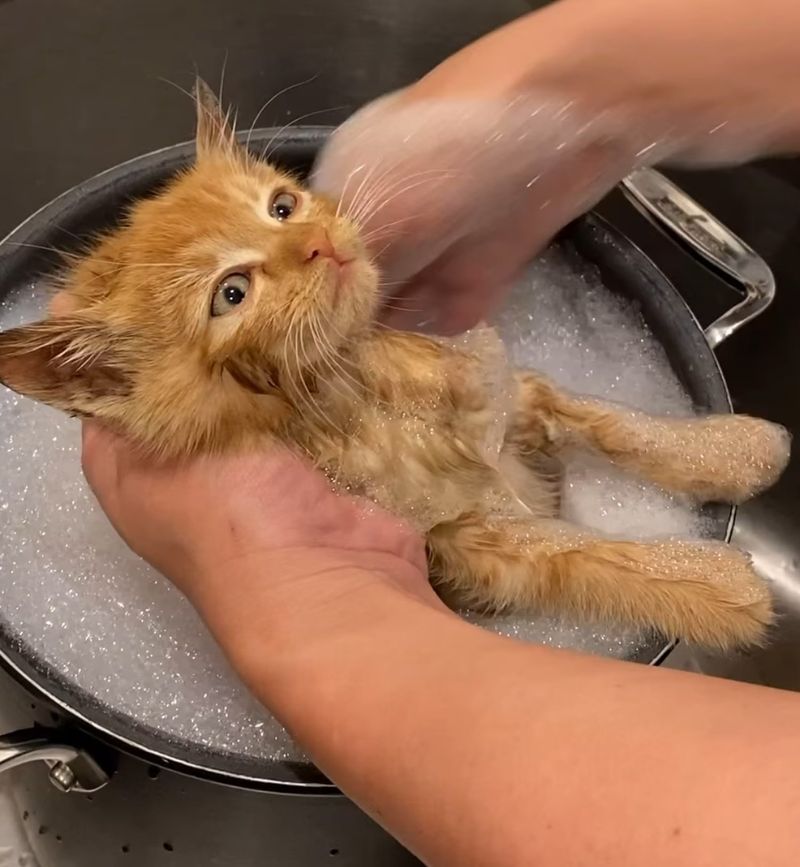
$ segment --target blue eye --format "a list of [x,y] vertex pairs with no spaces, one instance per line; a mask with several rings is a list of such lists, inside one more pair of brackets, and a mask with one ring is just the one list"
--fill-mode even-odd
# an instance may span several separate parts
[[279,221],[285,221],[293,214],[297,207],[298,203],[298,199],[294,194],[286,192],[282,192],[275,195],[272,200],[270,206],[270,216]]
[[237,273],[226,276],[218,285],[212,298],[211,317],[224,315],[244,301],[250,285],[250,279],[246,274]]

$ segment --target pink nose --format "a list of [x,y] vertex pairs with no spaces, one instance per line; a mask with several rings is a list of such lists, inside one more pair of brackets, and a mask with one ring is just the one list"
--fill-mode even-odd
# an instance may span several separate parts
[[329,258],[341,264],[339,256],[328,235],[324,229],[320,228],[314,230],[306,240],[303,249],[305,261],[310,262],[320,257],[325,258]]

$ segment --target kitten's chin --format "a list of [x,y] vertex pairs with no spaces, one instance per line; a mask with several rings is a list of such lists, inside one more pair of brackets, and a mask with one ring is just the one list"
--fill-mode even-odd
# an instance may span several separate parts
[[371,263],[362,259],[356,259],[339,266],[330,295],[330,314],[334,328],[342,335],[349,336],[371,324],[376,317],[379,304],[378,279],[377,271]]

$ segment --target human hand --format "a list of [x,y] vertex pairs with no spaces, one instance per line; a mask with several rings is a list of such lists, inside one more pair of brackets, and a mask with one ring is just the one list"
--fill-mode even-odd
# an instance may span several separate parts
[[424,541],[398,520],[374,506],[334,492],[324,477],[286,450],[235,456],[201,457],[179,464],[164,465],[142,457],[130,443],[93,422],[86,422],[83,435],[83,470],[104,511],[128,545],[178,586],[203,615],[223,648],[230,652],[246,633],[273,637],[278,642],[289,639],[294,628],[305,636],[348,628],[359,616],[361,599],[377,586],[434,607],[442,606],[428,583]]
[[357,220],[384,273],[385,319],[391,326],[449,333],[471,327],[502,301],[504,290],[564,224],[590,207],[634,167],[668,160],[687,165],[726,165],[764,154],[800,149],[800,102],[795,85],[800,69],[796,46],[800,9],[794,0],[767,0],[758,13],[722,0],[662,0],[636,5],[627,0],[562,0],[486,36],[450,58],[418,82],[359,111],[336,132],[318,162],[313,180],[317,188],[339,198],[343,208]]
[[361,227],[367,243],[377,256],[384,279],[384,321],[394,327],[453,335],[475,325],[490,313],[519,273],[565,224],[593,205],[624,175],[632,163],[631,155],[615,148],[591,123],[573,113],[567,100],[530,94],[516,97],[504,93],[449,99],[446,82],[436,88],[415,86],[384,98],[362,110],[338,130],[323,153],[313,177],[316,187],[342,200],[345,209]]

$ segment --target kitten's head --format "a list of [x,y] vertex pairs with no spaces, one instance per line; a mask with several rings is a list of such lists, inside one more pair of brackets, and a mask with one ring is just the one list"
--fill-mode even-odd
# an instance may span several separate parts
[[177,453],[223,448],[256,430],[278,425],[292,409],[286,386],[330,365],[332,356],[371,325],[377,302],[377,276],[352,222],[337,214],[335,204],[302,188],[297,180],[254,157],[238,143],[213,94],[200,82],[197,89],[197,160],[156,195],[134,205],[123,225],[101,240],[67,272],[47,320],[0,334],[0,380],[10,388],[73,414],[98,417],[115,424],[156,450]]

